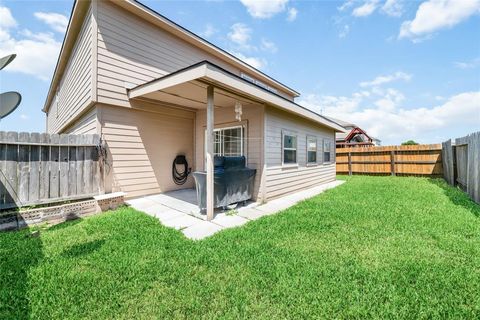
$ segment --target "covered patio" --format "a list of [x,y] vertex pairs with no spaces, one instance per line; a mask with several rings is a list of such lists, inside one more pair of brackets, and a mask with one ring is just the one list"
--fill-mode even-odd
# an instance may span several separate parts
[[214,210],[213,219],[208,220],[206,216],[201,214],[197,206],[196,191],[193,189],[185,189],[147,196],[127,201],[127,204],[138,210],[158,219],[165,226],[174,228],[181,231],[188,238],[195,240],[199,240],[212,235],[221,230],[243,225],[250,221],[258,219],[264,216],[275,214],[292,206],[301,201],[319,194],[327,190],[336,187],[345,181],[339,180],[324,184],[273,200],[265,204],[261,204],[251,201],[243,206],[238,206],[226,211],[220,210]]
[[[212,220],[214,216],[214,183],[213,166],[215,135],[214,130],[217,125],[221,125],[238,123],[246,127],[248,121],[242,121],[242,109],[257,110],[259,118],[263,115],[263,104],[254,93],[249,91],[256,88],[239,77],[208,62],[201,62],[163,77],[130,89],[128,93],[130,100],[142,100],[155,101],[164,105],[187,109],[195,111],[197,115],[197,121],[194,130],[195,138],[194,149],[193,171],[202,171],[203,168],[206,173],[206,220]],[[261,175],[261,159],[255,159],[257,174]],[[223,113],[220,121],[216,121],[215,110]],[[205,120],[200,120],[199,113],[206,110]],[[248,139],[241,138],[241,144],[248,144]],[[260,144],[262,139],[259,135],[254,143]],[[205,141],[203,144],[203,129],[205,133]],[[256,183],[258,191],[259,178]],[[230,111],[225,115],[225,110]],[[257,157],[261,152],[256,152]],[[244,146],[242,145],[242,154]]]

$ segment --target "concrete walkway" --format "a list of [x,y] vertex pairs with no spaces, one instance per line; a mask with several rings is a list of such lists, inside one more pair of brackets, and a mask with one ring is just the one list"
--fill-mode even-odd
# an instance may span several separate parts
[[148,196],[127,201],[127,203],[134,208],[158,219],[165,226],[181,230],[186,237],[195,240],[199,240],[208,237],[221,230],[234,227],[240,226],[252,220],[255,220],[267,215],[271,215],[288,208],[294,205],[300,201],[314,196],[343,183],[345,181],[338,180],[294,193],[268,202],[268,203],[261,205],[251,202],[246,205],[235,209],[233,215],[223,211],[217,211],[213,220],[206,222],[206,216],[201,214],[196,203],[196,194],[194,189],[187,189]]

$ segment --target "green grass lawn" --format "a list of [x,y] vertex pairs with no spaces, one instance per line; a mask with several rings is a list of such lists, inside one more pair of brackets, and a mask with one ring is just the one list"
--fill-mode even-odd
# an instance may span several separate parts
[[157,220],[128,208],[55,226],[41,231],[41,237],[29,237],[30,229],[19,232],[0,233],[0,319],[23,318],[91,319],[174,318],[196,319],[227,318],[262,318],[266,319],[301,318],[480,318],[480,209],[461,192],[448,186],[442,181],[422,178],[358,177],[347,178],[346,183],[274,216],[266,217],[239,228],[230,229],[198,242],[187,240],[180,232],[161,226]]

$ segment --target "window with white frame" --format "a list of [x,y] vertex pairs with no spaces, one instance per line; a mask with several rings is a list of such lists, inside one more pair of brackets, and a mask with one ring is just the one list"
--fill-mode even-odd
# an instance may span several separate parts
[[317,141],[316,137],[311,137],[307,136],[307,162],[308,164],[312,164],[317,163]]
[[283,164],[296,164],[297,162],[297,137],[295,134],[288,132],[283,132],[282,143],[283,160]]
[[234,127],[222,128],[214,129],[214,155],[221,156],[244,156],[244,126],[236,126]]
[[330,140],[324,139],[323,154],[323,161],[324,163],[328,163],[332,161],[332,143]]

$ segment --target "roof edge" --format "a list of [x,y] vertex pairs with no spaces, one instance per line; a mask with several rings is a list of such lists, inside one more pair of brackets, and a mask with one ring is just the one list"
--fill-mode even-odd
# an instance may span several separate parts
[[71,50],[74,46],[76,38],[79,34],[73,34],[72,29],[83,24],[85,17],[86,12],[90,6],[91,0],[84,0],[80,1],[74,0],[71,11],[70,16],[69,22],[64,37],[61,48],[53,74],[49,89],[42,110],[44,113],[48,112],[54,93],[54,89],[58,83],[60,79],[63,74],[65,66],[68,62],[69,55],[65,54],[67,50]]
[[[307,117],[311,120],[319,123],[332,129],[337,132],[345,132],[345,129],[337,123],[322,115],[315,112],[314,111],[296,103],[276,93],[270,91],[262,87],[250,82],[231,72],[207,60],[205,60],[194,64],[178,70],[164,76],[157,78],[134,87],[127,90],[128,93],[154,83],[158,81],[167,79],[175,76],[179,74],[201,66],[211,67],[220,71],[238,80],[274,96],[281,99],[286,102],[302,109],[312,114],[312,116],[317,116],[324,120],[326,123],[321,122],[317,120],[312,117]],[[296,111],[290,110],[294,113]]]

